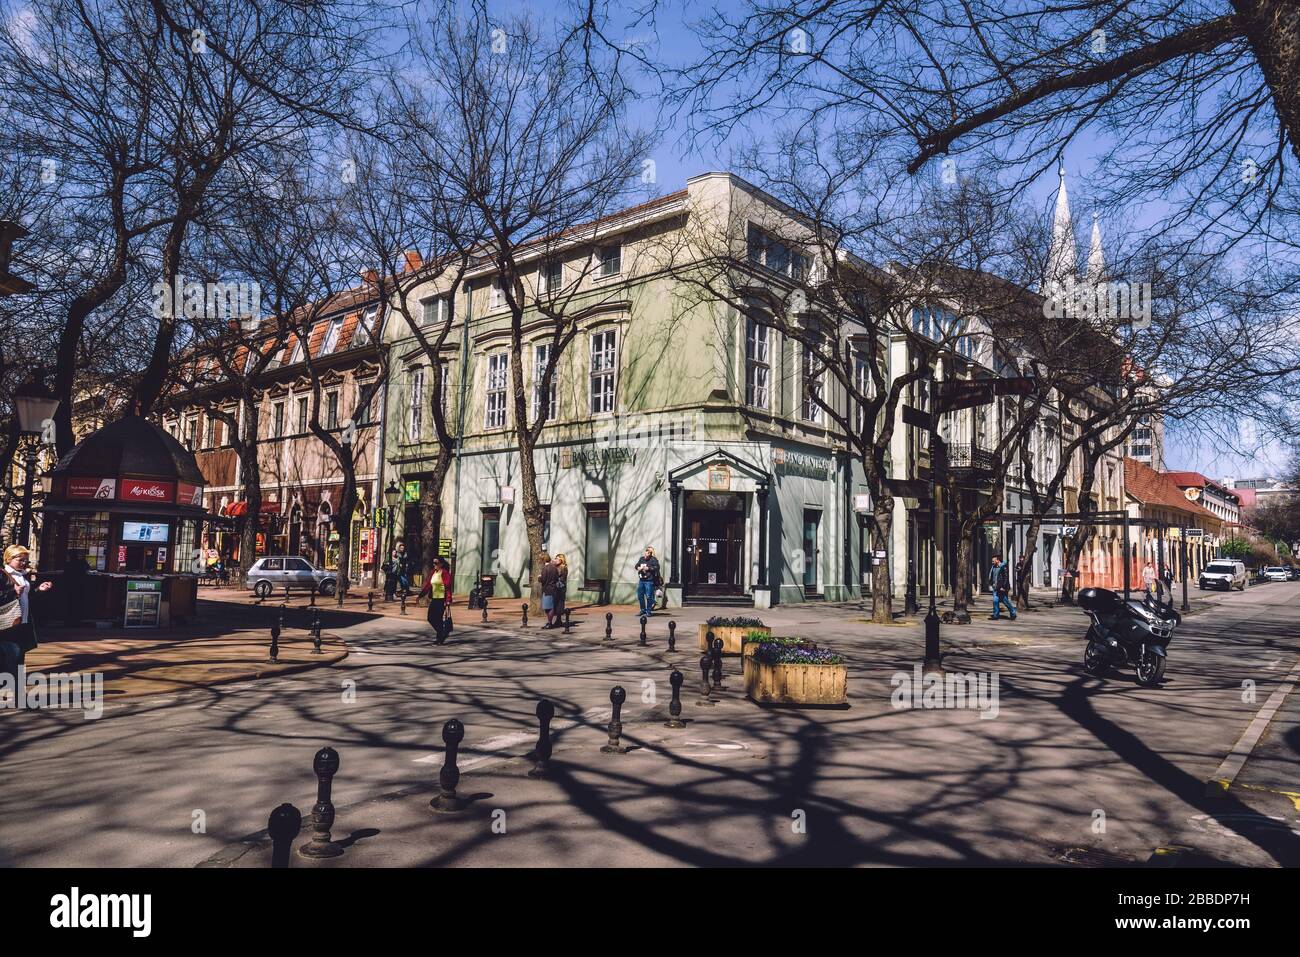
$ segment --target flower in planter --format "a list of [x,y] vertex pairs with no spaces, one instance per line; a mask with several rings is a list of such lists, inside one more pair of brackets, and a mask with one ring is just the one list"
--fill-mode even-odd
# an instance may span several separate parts
[[709,627],[727,627],[760,628],[766,627],[760,619],[738,616],[712,616],[707,623]]
[[772,636],[762,632],[749,632],[742,639],[743,644],[757,643],[762,644],[772,644],[784,647],[796,647],[815,648],[815,642],[809,639],[794,637],[782,637]]
[[788,664],[833,665],[843,664],[842,656],[828,650],[820,650],[809,648],[803,645],[792,645],[783,643],[769,642],[761,644],[754,656],[755,660],[764,664]]

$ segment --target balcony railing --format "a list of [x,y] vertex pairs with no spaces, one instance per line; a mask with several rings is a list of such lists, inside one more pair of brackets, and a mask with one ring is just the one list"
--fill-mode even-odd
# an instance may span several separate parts
[[994,470],[995,458],[991,451],[970,443],[948,445],[947,468],[954,472],[985,472],[990,473]]

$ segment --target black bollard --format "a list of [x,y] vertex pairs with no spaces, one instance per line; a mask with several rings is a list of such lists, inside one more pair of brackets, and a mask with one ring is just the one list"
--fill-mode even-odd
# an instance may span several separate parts
[[310,591],[311,591],[310,600],[310,606],[314,608],[316,603],[317,590],[317,583],[313,580]]
[[528,627],[528,604],[524,603],[522,606],[522,620],[521,627],[526,628]]
[[615,686],[610,693],[610,700],[612,704],[612,715],[608,730],[608,743],[600,749],[602,753],[625,753],[628,749],[620,745],[620,739],[622,727],[621,716],[621,708],[626,698],[626,691],[620,686]]
[[271,639],[269,656],[269,660],[274,663],[278,662],[279,643],[279,639],[281,632],[281,621],[279,617],[273,620],[271,627]]
[[404,590],[400,597],[400,614],[405,615],[406,613],[407,594]]
[[537,705],[536,713],[539,720],[539,737],[533,753],[534,757],[534,767],[528,772],[528,776],[534,778],[547,778],[549,773],[549,761],[552,754],[552,743],[550,739],[550,724],[554,716],[554,706],[549,700],[543,699]]
[[571,612],[569,609],[565,609],[564,628],[564,634],[569,636],[571,625]]
[[322,644],[321,623],[318,617],[314,623],[312,637],[312,641],[314,648],[313,654],[322,654]]
[[713,646],[713,689],[719,691],[723,690],[723,643],[722,639],[715,639]]
[[373,590],[369,590],[367,594],[368,611],[372,612],[374,604],[374,594]]
[[482,620],[483,624],[488,622],[488,604],[486,596],[481,598]]
[[284,588],[284,602],[286,605],[289,599],[290,591],[290,587],[288,582],[286,581]]
[[293,842],[300,833],[302,821],[301,814],[292,804],[283,803],[271,812],[268,821],[268,830],[272,843],[272,868],[288,868],[290,863],[290,853]]
[[437,813],[462,813],[468,806],[468,802],[457,795],[456,788],[460,778],[460,772],[456,762],[458,747],[465,734],[463,725],[458,719],[452,719],[443,724],[442,735],[445,745],[445,755],[444,764],[439,773],[439,783],[440,793],[430,801],[430,807]]
[[606,620],[605,631],[605,641],[612,641],[612,622],[613,614],[607,612],[605,616]]
[[647,645],[646,627],[647,619],[643,614],[640,618],[640,635],[638,644],[643,647]]
[[668,646],[669,653],[675,653],[676,649],[675,644],[675,635],[676,625],[675,620],[670,620],[668,624],[669,631]]
[[714,634],[711,629],[706,632],[706,639],[705,652],[711,656],[712,654],[713,645],[715,638]]
[[697,704],[707,706],[713,706],[717,703],[712,699],[709,681],[709,673],[711,661],[711,656],[707,653],[701,656],[699,663],[702,681],[702,685],[701,698]]
[[685,728],[686,724],[680,718],[682,710],[680,690],[684,680],[683,675],[675,669],[670,673],[671,699],[669,707],[670,719],[665,723],[665,727],[677,729]]
[[332,841],[330,832],[335,819],[335,810],[331,798],[332,778],[339,768],[340,760],[337,751],[330,747],[324,747],[317,752],[313,764],[313,769],[318,778],[318,791],[316,803],[313,807],[311,820],[312,840],[299,848],[299,855],[309,858],[330,858],[340,856],[344,850]]

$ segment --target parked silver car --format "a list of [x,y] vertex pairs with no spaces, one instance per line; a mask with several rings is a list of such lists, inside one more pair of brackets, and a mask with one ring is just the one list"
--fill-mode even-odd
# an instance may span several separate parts
[[319,594],[329,596],[333,594],[337,585],[335,574],[316,567],[300,556],[265,556],[257,561],[250,570],[248,576],[248,587],[259,597],[265,598],[277,591],[283,591],[287,585],[291,589],[310,590],[314,585]]
[[1264,575],[1269,581],[1280,582],[1290,581],[1291,576],[1289,570],[1281,566],[1272,566],[1264,569]]

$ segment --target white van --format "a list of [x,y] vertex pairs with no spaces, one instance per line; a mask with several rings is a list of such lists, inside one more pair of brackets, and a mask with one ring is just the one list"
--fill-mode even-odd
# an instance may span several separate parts
[[1238,560],[1222,559],[1215,559],[1204,567],[1200,575],[1198,585],[1200,589],[1213,588],[1221,588],[1228,590],[1235,588],[1243,591],[1247,588],[1248,576],[1244,563]]

